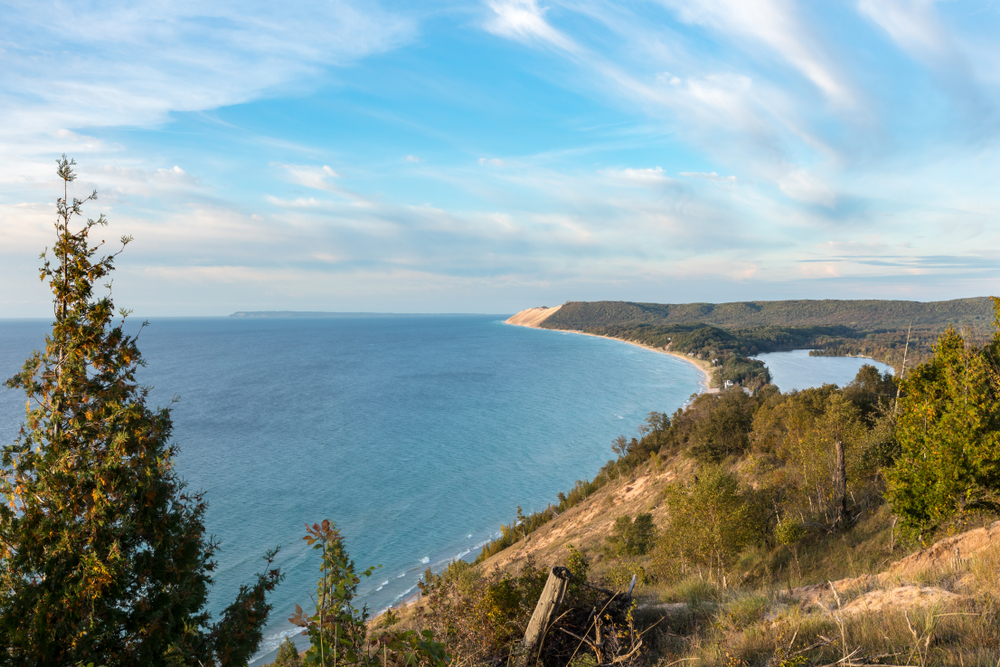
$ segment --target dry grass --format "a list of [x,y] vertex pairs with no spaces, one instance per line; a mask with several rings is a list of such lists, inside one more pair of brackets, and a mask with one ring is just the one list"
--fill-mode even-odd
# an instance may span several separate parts
[[[868,575],[788,592],[788,588],[748,587],[722,589],[695,576],[656,591],[660,600],[671,603],[649,607],[636,618],[647,625],[657,623],[649,657],[652,665],[725,665],[729,667],[791,667],[799,665],[912,665],[917,666],[998,667],[1000,658],[1000,543],[966,558],[937,560],[932,566],[872,576],[859,565],[873,562],[862,553],[840,571]],[[860,543],[879,544],[878,530]],[[885,604],[865,606],[866,601],[878,599]],[[928,563],[917,554],[911,561]],[[939,590],[940,596],[924,594]]]

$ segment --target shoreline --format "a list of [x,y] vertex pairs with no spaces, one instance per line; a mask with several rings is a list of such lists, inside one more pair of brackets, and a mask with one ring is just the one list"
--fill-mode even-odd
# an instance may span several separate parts
[[[698,393],[714,393],[719,391],[719,387],[714,387],[712,383],[712,366],[706,361],[695,359],[684,354],[644,344],[615,337],[568,329],[544,329],[538,325],[560,307],[556,307],[542,312],[542,309],[530,309],[514,315],[503,322],[508,325],[589,336],[620,342],[658,353],[665,354],[686,362],[694,366],[700,372],[702,377],[698,384],[701,389]],[[523,316],[529,314],[528,318]]]

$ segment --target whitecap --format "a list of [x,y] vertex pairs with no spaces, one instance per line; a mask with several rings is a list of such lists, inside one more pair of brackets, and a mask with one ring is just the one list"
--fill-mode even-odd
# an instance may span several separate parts
[[430,562],[430,558],[427,556],[426,556],[420,559],[421,564],[422,563],[425,564],[429,564]]
[[261,659],[268,654],[278,649],[286,637],[293,637],[303,632],[297,627],[280,631],[263,638],[259,646],[259,650],[250,661],[251,663]]
[[414,591],[418,587],[415,585],[409,588],[396,596],[393,600],[394,603],[399,600],[404,598]]

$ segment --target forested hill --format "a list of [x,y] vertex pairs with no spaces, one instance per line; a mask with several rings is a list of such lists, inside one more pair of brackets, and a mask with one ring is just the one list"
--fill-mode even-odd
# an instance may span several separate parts
[[546,329],[573,330],[616,338],[684,354],[709,362],[716,367],[714,382],[731,381],[749,388],[759,388],[771,380],[763,362],[749,358],[761,353],[810,348],[811,354],[832,356],[859,355],[883,361],[902,373],[904,365],[912,367],[928,358],[935,340],[951,325],[976,341],[989,333],[993,320],[993,303],[989,297],[933,302],[878,300],[815,300],[761,301],[722,303],[659,304],[605,301],[595,302],[568,302],[553,310],[535,325]]
[[943,328],[950,324],[986,330],[993,321],[993,306],[988,296],[935,302],[891,300],[801,300],[716,303],[660,304],[611,301],[585,302],[567,302],[539,326],[552,329],[581,329],[598,326],[648,324],[666,324],[701,323],[725,328],[769,326],[845,326],[858,330],[905,329],[909,326]]

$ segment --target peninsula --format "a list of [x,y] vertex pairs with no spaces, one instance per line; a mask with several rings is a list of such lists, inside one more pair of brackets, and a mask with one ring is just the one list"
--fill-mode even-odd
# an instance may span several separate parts
[[711,375],[711,384],[717,386],[729,382],[757,390],[771,380],[762,363],[750,358],[760,353],[807,349],[814,355],[837,356],[866,356],[893,366],[898,373],[929,358],[934,341],[950,326],[976,339],[986,334],[994,320],[992,300],[988,296],[935,302],[888,300],[800,300],[717,303],[660,304],[617,301],[567,302],[559,306],[529,308],[506,320],[511,324],[610,337],[672,354],[694,363]]
[[[658,347],[633,340],[626,340],[613,336],[583,331],[569,330],[570,333],[575,333],[618,340],[646,349],[675,357],[693,365],[700,371],[703,377],[700,382],[705,392],[712,393],[718,391],[718,384],[714,380],[714,369],[711,363],[703,359],[699,359],[690,354],[685,354],[671,350],[666,347]],[[533,328],[544,328],[543,323],[552,315],[560,310],[561,306],[549,307],[545,306],[526,309],[512,316],[505,321],[508,324]]]

